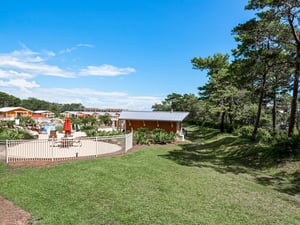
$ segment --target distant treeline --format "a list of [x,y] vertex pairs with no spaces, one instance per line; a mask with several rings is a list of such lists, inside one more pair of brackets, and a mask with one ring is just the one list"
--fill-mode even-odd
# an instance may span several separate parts
[[33,111],[38,110],[47,110],[51,111],[55,113],[60,113],[66,111],[82,111],[86,108],[81,104],[79,103],[61,104],[57,103],[49,102],[31,97],[27,99],[21,99],[3,92],[0,92],[0,107],[23,107],[25,108]]

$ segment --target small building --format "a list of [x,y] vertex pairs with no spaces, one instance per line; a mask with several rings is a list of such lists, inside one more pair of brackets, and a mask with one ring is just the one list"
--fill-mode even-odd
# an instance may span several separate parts
[[68,117],[83,118],[88,116],[92,116],[97,118],[99,113],[95,112],[81,111],[66,111],[62,113],[61,113],[64,117]]
[[181,133],[182,125],[183,120],[188,116],[189,112],[181,112],[151,111],[121,111],[119,118],[119,125],[120,129],[125,130],[136,130],[140,128],[148,128],[150,131],[156,128],[161,128],[168,132],[172,132],[180,134]]
[[63,115],[65,117],[77,117],[77,116],[79,112],[75,111],[66,111],[60,114]]
[[28,117],[32,117],[33,112],[32,111],[22,107],[2,107],[4,108],[0,108],[0,119],[3,120],[11,120],[15,119],[20,116]]
[[52,111],[42,110],[37,110],[33,112],[33,115],[40,116],[44,116],[46,118],[53,118],[55,117],[55,113],[51,112]]

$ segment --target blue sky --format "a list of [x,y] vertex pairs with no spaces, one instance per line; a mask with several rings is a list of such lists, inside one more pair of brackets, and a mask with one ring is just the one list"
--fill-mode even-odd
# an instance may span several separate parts
[[253,17],[253,13],[244,10],[247,0],[101,0],[42,0],[29,0],[25,1],[15,0],[0,0],[0,90],[7,93],[23,99],[31,97],[58,103],[81,103],[87,107],[110,108],[119,108],[135,110],[151,110],[151,106],[164,100],[167,95],[173,93],[186,94],[192,93],[197,94],[197,87],[204,85],[207,79],[204,72],[192,69],[191,58],[196,57],[205,57],[218,53],[231,53],[231,49],[237,46],[230,32],[235,26],[248,20]]

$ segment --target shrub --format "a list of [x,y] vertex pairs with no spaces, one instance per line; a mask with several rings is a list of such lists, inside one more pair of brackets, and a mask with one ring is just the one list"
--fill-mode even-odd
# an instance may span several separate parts
[[124,134],[122,131],[115,130],[111,131],[106,131],[102,130],[98,131],[94,129],[90,130],[87,130],[86,133],[88,137],[106,136],[112,136]]
[[269,131],[263,128],[259,128],[257,132],[256,140],[257,138],[257,140],[262,142],[263,143],[268,143],[272,142],[272,141],[274,138],[270,133]]
[[[270,143],[273,139],[273,137],[269,131],[263,128],[258,128],[256,136],[256,140],[261,142],[264,143]],[[253,134],[253,130],[254,130],[253,126],[243,126],[239,128],[234,130],[233,134],[239,136],[243,138],[246,138],[251,139]]]
[[165,144],[167,142],[168,136],[167,132],[163,129],[159,128],[157,128],[152,131],[152,139],[153,143],[158,144]]
[[15,129],[1,128],[0,131],[0,140],[13,140],[30,139],[34,139],[34,137],[29,131],[22,129]]
[[134,141],[136,144],[140,144],[144,145],[145,144],[149,144],[148,136],[149,134],[149,129],[147,128],[140,128],[135,132],[134,133]]
[[275,157],[282,158],[300,155],[300,135],[293,135],[290,137],[289,138],[286,134],[282,134],[277,136],[276,137],[273,141],[273,153]]
[[176,134],[172,132],[171,132],[167,134],[167,141],[166,139],[167,143],[170,143],[175,142],[176,138]]
[[244,138],[251,138],[253,130],[253,127],[251,126],[243,126],[234,130],[233,134]]
[[85,132],[88,138],[89,137],[96,137],[97,135],[96,136],[97,132],[94,128],[93,130],[86,130]]
[[89,125],[83,125],[81,128],[81,130],[86,131],[95,129],[93,126]]

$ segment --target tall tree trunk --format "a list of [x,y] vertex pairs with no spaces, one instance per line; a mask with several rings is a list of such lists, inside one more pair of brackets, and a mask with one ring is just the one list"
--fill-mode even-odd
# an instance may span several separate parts
[[261,114],[261,112],[263,101],[265,91],[266,77],[266,73],[263,73],[262,81],[261,83],[260,90],[260,94],[258,106],[258,110],[256,116],[254,127],[254,129],[252,135],[252,139],[255,140],[256,138],[257,131],[259,126]]
[[224,110],[221,114],[221,120],[220,131],[223,132],[225,131],[225,116],[226,114]]
[[297,45],[297,53],[295,65],[295,71],[293,83],[293,92],[291,104],[290,119],[288,131],[288,136],[290,136],[293,134],[295,125],[297,109],[298,92],[299,84],[300,66],[300,42],[298,42]]
[[277,113],[276,112],[277,105],[276,96],[276,91],[274,90],[273,100],[272,115],[272,129],[274,134],[275,134],[276,128]]
[[295,66],[295,70],[293,84],[293,94],[291,103],[290,120],[288,130],[288,136],[290,136],[293,134],[295,125],[297,109],[298,91],[299,85],[300,65],[300,40],[299,36],[296,31],[296,28],[293,23],[294,17],[295,16],[292,16],[290,12],[290,8],[289,7],[288,22],[289,23],[296,45],[296,53]]
[[233,103],[232,105],[233,101],[231,96],[231,100],[229,104],[229,108],[228,112],[229,122],[231,126],[233,123],[233,117],[232,110],[233,112],[232,107]]

